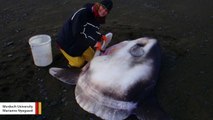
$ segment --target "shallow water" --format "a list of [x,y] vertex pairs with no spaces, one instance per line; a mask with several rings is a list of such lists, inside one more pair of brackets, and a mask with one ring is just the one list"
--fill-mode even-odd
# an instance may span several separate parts
[[[154,37],[159,40],[162,50],[162,63],[161,72],[157,86],[157,93],[159,102],[166,112],[175,120],[209,120],[213,119],[213,84],[212,79],[213,69],[213,53],[211,48],[213,36],[212,30],[213,26],[212,1],[208,0],[190,0],[180,1],[176,0],[171,1],[167,0],[114,0],[114,7],[107,19],[107,23],[102,28],[102,33],[113,32],[114,36],[111,45],[127,39],[133,39],[144,36]],[[88,0],[77,1],[59,0],[49,1],[51,0],[39,0],[35,1],[31,0],[26,1],[22,0],[18,2],[12,0],[8,0],[0,3],[0,50],[2,51],[0,54],[0,101],[41,101],[43,105],[43,111],[42,116],[0,116],[1,120],[24,119],[33,119],[38,120],[42,119],[53,120],[69,120],[67,119],[79,120],[86,119],[93,120],[100,119],[92,115],[87,113],[79,107],[74,98],[74,86],[70,86],[62,83],[51,77],[48,73],[48,68],[52,66],[65,66],[66,62],[55,47],[55,41],[57,33],[65,19],[69,17],[70,13],[80,8],[83,3],[88,2]],[[33,65],[32,57],[30,51],[28,40],[31,36],[42,33],[48,34],[52,37],[53,43],[53,51],[54,61],[49,67],[43,68],[39,68]],[[136,119],[133,116],[128,119]]]

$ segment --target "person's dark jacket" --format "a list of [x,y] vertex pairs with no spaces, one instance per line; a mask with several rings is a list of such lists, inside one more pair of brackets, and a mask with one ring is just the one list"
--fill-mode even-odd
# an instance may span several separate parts
[[63,49],[65,52],[74,57],[77,56],[81,56],[85,50],[89,48],[90,45],[92,47],[97,43],[95,42],[100,41],[101,37],[101,33],[99,33],[99,30],[100,24],[94,16],[92,10],[92,8],[93,4],[86,4],[85,6],[77,11],[66,21],[58,35],[57,43],[61,49]]

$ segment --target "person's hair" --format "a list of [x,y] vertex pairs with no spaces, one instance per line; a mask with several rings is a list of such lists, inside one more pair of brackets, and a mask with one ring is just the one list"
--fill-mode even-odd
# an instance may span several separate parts
[[99,11],[98,10],[101,4],[97,2],[95,3],[94,4],[93,8],[95,11]]

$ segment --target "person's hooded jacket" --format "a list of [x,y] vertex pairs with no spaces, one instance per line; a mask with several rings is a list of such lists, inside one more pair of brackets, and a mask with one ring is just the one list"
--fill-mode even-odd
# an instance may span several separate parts
[[89,48],[90,46],[93,47],[96,43],[96,42],[101,40],[101,34],[99,31],[100,24],[101,22],[96,19],[93,13],[92,8],[92,6],[95,4],[86,4],[85,6],[77,11],[66,21],[58,35],[57,43],[61,49],[63,49],[65,52],[74,57],[77,56],[81,56],[85,50]]

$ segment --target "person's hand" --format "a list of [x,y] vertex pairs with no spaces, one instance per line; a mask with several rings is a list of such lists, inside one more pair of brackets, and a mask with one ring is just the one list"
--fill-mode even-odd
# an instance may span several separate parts
[[107,41],[107,37],[104,35],[102,35],[101,40],[106,42]]
[[94,47],[97,49],[95,50],[101,50],[102,44],[101,46],[101,42],[97,42]]

